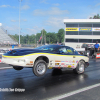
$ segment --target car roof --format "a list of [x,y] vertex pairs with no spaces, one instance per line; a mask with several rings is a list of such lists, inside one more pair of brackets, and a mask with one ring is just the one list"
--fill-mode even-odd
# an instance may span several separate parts
[[59,47],[64,46],[64,45],[52,44],[49,45],[52,46],[58,46]]
[[73,47],[62,45],[55,44],[51,44],[46,46],[55,46],[59,48],[60,47],[68,47],[72,48]]

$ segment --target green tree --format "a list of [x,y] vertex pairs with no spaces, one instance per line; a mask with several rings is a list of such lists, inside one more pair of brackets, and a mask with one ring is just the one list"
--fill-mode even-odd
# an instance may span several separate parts
[[100,17],[98,13],[97,15],[93,15],[95,16],[88,18],[91,19],[100,19]]
[[30,43],[32,44],[36,42],[36,37],[33,33],[30,37]]
[[[53,32],[49,32],[47,33],[44,28],[42,31],[41,29],[41,33],[37,33],[36,36],[34,34],[30,35],[28,35],[28,34],[24,36],[22,35],[20,36],[20,40],[21,44],[34,44],[36,42],[37,44],[37,40],[38,42],[40,38],[42,34],[43,31],[43,37],[42,35],[43,42],[42,40],[43,44],[46,43],[55,43],[60,42],[60,43],[64,41],[64,29],[60,29],[59,28],[58,33]],[[16,35],[9,35],[12,36],[18,43],[19,39],[19,35],[15,34]],[[38,43],[41,44],[41,42]]]
[[57,34],[57,42],[62,43],[64,40],[64,29],[61,28],[61,30],[60,28]]
[[52,34],[50,31],[49,34],[48,32],[46,36],[47,38],[47,43],[52,43],[50,42],[55,43],[57,42],[57,35],[56,34],[52,32]]
[[[41,34],[42,33],[37,33],[36,36],[36,42],[39,41]],[[40,42],[39,43],[40,45]]]
[[23,44],[24,44],[24,36],[20,35],[20,43]]
[[41,40],[43,43],[44,45],[46,42],[46,35],[47,33],[44,28],[42,31],[41,29],[42,40]]

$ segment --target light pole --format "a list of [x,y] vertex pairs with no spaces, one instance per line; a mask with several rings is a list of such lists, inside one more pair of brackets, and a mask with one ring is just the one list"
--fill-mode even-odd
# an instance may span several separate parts
[[22,0],[19,0],[19,45],[20,43],[20,16],[21,4]]

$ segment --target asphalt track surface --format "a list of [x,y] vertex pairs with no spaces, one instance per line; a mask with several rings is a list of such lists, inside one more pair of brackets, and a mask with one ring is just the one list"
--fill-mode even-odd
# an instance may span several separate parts
[[[100,100],[100,59],[90,59],[90,63],[89,67],[85,69],[85,73],[80,75],[74,74],[72,70],[65,70],[67,69],[59,70],[55,70],[51,69],[47,70],[47,72],[44,76],[40,77],[35,76],[32,71],[32,68],[25,68],[20,71],[17,71],[12,68],[5,68],[7,67],[11,67],[8,65],[0,63],[0,68],[3,67],[6,69],[0,69],[0,88],[1,90],[4,89],[25,89],[25,91],[23,92],[16,91],[10,92],[12,91],[0,91],[0,100],[60,100],[58,99],[65,100]],[[89,87],[93,87],[91,88],[89,90]]]

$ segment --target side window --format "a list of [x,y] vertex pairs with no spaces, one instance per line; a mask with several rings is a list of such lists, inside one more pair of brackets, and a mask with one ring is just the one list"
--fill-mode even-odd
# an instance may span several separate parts
[[58,50],[61,52],[66,53],[66,49],[67,48],[63,47]]
[[76,51],[72,48],[70,47],[63,47],[59,49],[60,52],[64,54],[71,54],[71,55],[75,54]]
[[75,50],[73,48],[67,47],[66,50],[67,50],[66,54],[75,54]]

